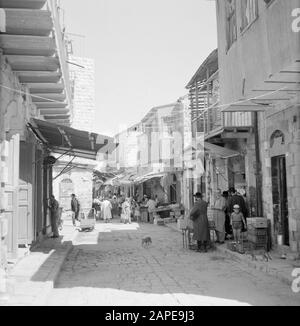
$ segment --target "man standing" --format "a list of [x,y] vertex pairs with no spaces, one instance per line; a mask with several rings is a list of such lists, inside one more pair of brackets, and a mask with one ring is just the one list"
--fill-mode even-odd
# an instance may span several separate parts
[[71,197],[71,207],[72,213],[73,211],[72,218],[73,226],[76,226],[75,220],[79,221],[79,217],[80,207],[79,201],[77,199],[75,194],[72,194]]
[[222,195],[222,193],[220,189],[218,189],[216,193],[215,199],[214,202],[213,207],[212,207],[215,225],[216,228],[217,242],[223,244],[225,240],[225,217],[226,203],[225,199]]
[[51,214],[51,225],[53,234],[52,238],[58,238],[59,236],[58,226],[59,214],[59,204],[54,195],[51,195],[50,198],[49,203],[49,207]]
[[228,204],[229,214],[233,213],[235,204],[236,205],[239,205],[241,213],[245,216],[243,217],[247,217],[248,215],[246,204],[244,199],[243,196],[239,195],[234,187],[229,188],[229,192],[230,196],[228,200]]
[[197,252],[201,252],[202,248],[202,244],[204,248],[204,252],[207,252],[207,244],[210,240],[209,221],[208,223],[207,210],[208,204],[206,201],[202,200],[202,194],[197,192],[194,196],[196,201],[195,204],[190,213],[190,218],[193,222],[193,239],[198,242],[197,243],[198,247]]
[[151,197],[147,202],[145,206],[148,207],[149,219],[149,221],[152,225],[154,221],[154,212],[156,208],[157,204],[157,202]]

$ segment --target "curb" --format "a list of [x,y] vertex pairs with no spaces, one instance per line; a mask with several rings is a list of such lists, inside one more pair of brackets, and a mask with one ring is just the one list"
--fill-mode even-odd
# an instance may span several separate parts
[[[219,246],[215,246],[216,250],[226,255],[227,256],[229,256],[236,261],[241,262],[254,269],[263,272],[268,275],[276,278],[282,282],[289,286],[291,286],[294,280],[294,279],[291,274],[293,269],[292,266],[289,271],[284,272],[270,266],[269,265],[268,263],[255,261],[250,260],[248,256],[233,252],[226,248]],[[166,226],[170,228],[172,230],[181,233],[181,231],[176,227],[166,224]]]
[[68,241],[72,242],[68,245],[67,245],[66,249],[62,255],[59,259],[59,261],[55,263],[54,267],[49,274],[47,278],[51,280],[44,282],[46,283],[43,288],[43,292],[42,296],[35,299],[32,305],[35,306],[44,306],[47,300],[47,298],[50,292],[54,289],[63,265],[66,259],[72,250],[73,248],[73,243],[75,239],[78,234],[78,230],[76,229],[70,238],[71,239],[66,239],[65,243],[66,242]]
[[73,249],[73,245],[71,244],[69,245],[68,245],[66,249],[62,255],[59,259],[60,260],[55,263],[54,267],[49,274],[47,278],[48,280],[44,282],[41,291],[41,296],[36,297],[36,298],[32,303],[33,306],[44,306],[47,300],[47,298],[50,292],[54,289],[61,270],[64,263],[66,259],[72,250]]
[[[61,270],[64,263],[66,259],[72,250],[73,248],[73,243],[78,233],[77,229],[70,237],[65,240],[62,244],[63,249],[61,251],[57,249],[53,248],[54,252],[53,255],[58,255],[60,256],[52,267],[51,270],[48,275],[46,281],[41,282],[42,284],[40,292],[40,295],[36,296],[35,298],[30,305],[33,306],[45,306],[49,293],[54,289]],[[70,242],[70,244],[68,244],[64,247],[64,243],[68,243],[66,242]],[[60,253],[56,252],[57,250],[61,252]]]
[[243,263],[252,268],[256,270],[258,270],[278,279],[287,285],[291,286],[293,281],[293,279],[291,275],[292,271],[292,267],[289,273],[285,273],[271,266],[266,262],[262,262],[254,261],[250,260],[247,255],[244,255],[230,251],[229,249],[223,247],[217,246],[216,249],[217,250],[228,256],[229,256],[235,260]]

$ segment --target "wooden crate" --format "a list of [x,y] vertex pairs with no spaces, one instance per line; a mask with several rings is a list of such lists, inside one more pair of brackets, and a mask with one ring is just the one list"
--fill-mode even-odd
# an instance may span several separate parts
[[247,230],[248,228],[248,234],[258,236],[267,236],[268,232],[268,229],[266,228],[256,228],[252,225],[248,225]]
[[268,241],[267,235],[258,235],[248,234],[248,241],[252,242],[253,243],[258,244],[267,245],[267,239]]
[[268,219],[266,218],[262,218],[256,217],[254,218],[247,218],[247,223],[248,227],[251,226],[255,228],[267,228],[268,226]]

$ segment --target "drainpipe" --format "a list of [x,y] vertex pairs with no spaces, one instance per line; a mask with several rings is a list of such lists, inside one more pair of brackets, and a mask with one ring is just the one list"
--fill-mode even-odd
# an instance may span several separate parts
[[258,119],[258,112],[254,112],[254,126],[255,146],[255,156],[256,160],[255,163],[256,187],[256,205],[257,209],[256,212],[257,217],[262,217],[263,215],[262,202],[262,176],[261,169],[260,148],[259,138]]

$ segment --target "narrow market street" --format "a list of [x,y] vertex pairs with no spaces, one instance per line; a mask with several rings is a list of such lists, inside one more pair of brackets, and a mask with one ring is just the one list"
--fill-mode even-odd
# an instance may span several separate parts
[[[57,281],[55,288],[47,298],[47,305],[94,305],[117,306],[122,305],[129,306],[152,305],[156,306],[205,305],[300,305],[300,296],[292,292],[290,287],[276,279],[261,272],[253,270],[224,256],[217,251],[211,251],[207,254],[190,251],[182,248],[181,234],[165,226],[161,227],[154,225],[134,223],[130,225],[119,224],[115,221],[108,224],[98,223],[96,229],[89,233],[83,232],[78,234],[74,242],[74,247],[65,261]],[[147,248],[142,248],[141,239],[150,235],[153,243]]]

